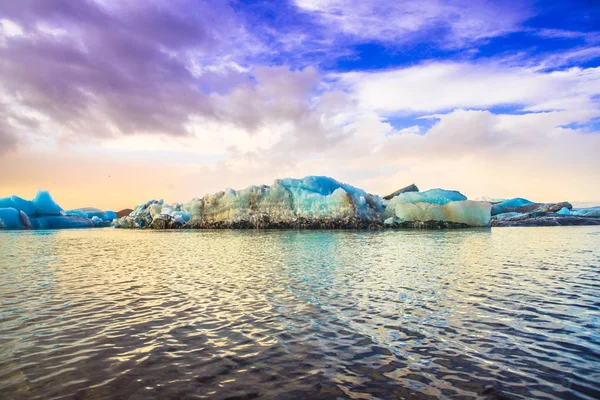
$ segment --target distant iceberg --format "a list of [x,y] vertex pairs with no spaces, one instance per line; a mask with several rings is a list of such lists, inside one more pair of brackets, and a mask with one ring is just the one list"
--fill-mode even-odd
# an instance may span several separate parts
[[53,199],[49,192],[40,189],[32,200],[26,200],[15,195],[3,198],[0,198],[0,229],[62,229],[89,228],[105,226],[111,226],[112,220],[116,218],[116,214],[112,211],[102,211],[95,209],[63,210]]

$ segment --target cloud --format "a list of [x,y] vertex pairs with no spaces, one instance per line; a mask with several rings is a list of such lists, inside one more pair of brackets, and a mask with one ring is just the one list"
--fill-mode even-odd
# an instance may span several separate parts
[[514,4],[508,9],[505,2],[491,1],[455,1],[451,2],[436,0],[421,1],[413,0],[397,2],[382,0],[355,1],[349,0],[295,0],[296,5],[302,10],[313,15],[333,34],[337,31],[349,37],[364,41],[371,40],[387,43],[409,43],[419,41],[433,41],[445,48],[456,48],[471,47],[473,42],[505,34],[519,29],[521,23],[531,15],[533,10],[527,3]]
[[399,112],[418,113],[430,113],[461,108],[485,108],[510,105],[520,107],[530,111],[539,111],[553,109],[594,109],[598,107],[596,96],[600,94],[600,68],[573,68],[562,71],[545,72],[515,67],[499,67],[493,64],[459,63],[428,63],[412,67],[373,72],[353,72],[337,75],[342,86],[349,87],[354,96],[365,109],[376,110],[384,114],[391,114]]
[[[197,4],[189,1],[111,2],[48,0],[26,0],[22,2],[1,2],[0,13],[4,18],[0,51],[0,88],[15,106],[34,110],[48,121],[48,131],[59,130],[75,139],[81,135],[108,136],[120,134],[155,133],[174,135],[187,135],[184,126],[192,115],[210,115],[214,112],[206,93],[202,91],[203,76],[195,74],[191,65],[200,63],[205,66],[223,62],[223,58],[232,54],[228,47],[232,41],[245,37],[244,29],[237,25],[234,13],[227,5],[219,2]],[[212,75],[209,81],[226,80],[230,75]]]

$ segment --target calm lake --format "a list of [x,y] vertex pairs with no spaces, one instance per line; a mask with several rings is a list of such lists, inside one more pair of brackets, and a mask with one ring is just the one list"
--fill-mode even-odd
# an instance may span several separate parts
[[502,228],[458,231],[210,231],[168,232],[103,229],[89,230],[0,232],[0,397],[4,399],[115,398],[148,399],[225,398],[324,398],[499,398],[600,399],[600,227]]

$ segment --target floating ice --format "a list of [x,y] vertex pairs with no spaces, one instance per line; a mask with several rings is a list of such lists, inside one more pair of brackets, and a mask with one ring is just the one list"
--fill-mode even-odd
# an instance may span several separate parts
[[24,227],[18,211],[14,208],[0,208],[0,218],[3,222],[4,229],[23,229]]
[[528,205],[535,204],[535,203],[529,200],[522,198],[514,198],[512,199],[508,199],[493,205],[492,207],[491,214],[495,215],[507,212],[506,210],[512,208],[520,207]]
[[103,211],[97,208],[89,207],[74,209],[65,211],[65,215],[75,215],[84,218],[92,219],[95,216],[99,218],[103,221],[111,221],[117,217],[115,211]]
[[455,201],[464,201],[468,198],[458,191],[441,189],[437,188],[422,192],[410,192],[402,193],[392,198],[387,205],[388,207],[400,203],[426,203],[442,205]]
[[32,203],[35,209],[35,213],[38,215],[61,215],[62,209],[52,198],[48,191],[38,190],[37,194],[32,201]]
[[571,215],[577,216],[588,217],[600,218],[600,207],[594,207],[590,208],[572,209]]
[[0,198],[0,208],[13,208],[19,211],[24,211],[27,215],[32,216],[36,214],[36,212],[33,203],[30,201],[14,195],[4,198]]
[[116,218],[116,214],[112,211],[104,211],[93,208],[84,208],[63,212],[62,208],[55,202],[47,191],[39,190],[33,200],[29,201],[14,195],[9,197],[0,198],[0,217],[3,221],[0,229],[61,229],[84,228],[99,226],[110,226],[112,220]]
[[491,218],[490,211],[492,206],[487,202],[478,202],[465,200],[451,202],[444,205],[434,204],[421,202],[415,203],[398,203],[393,206],[393,210],[388,209],[392,206],[388,205],[387,215],[394,213],[394,217],[401,222],[428,221],[439,221],[460,223],[476,227],[481,227],[490,226]]
[[571,213],[569,209],[565,207],[564,207],[557,211],[556,214],[563,215],[571,215]]

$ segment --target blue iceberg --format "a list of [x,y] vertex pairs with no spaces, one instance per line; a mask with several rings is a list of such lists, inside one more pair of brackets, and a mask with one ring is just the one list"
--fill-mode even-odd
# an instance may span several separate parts
[[106,226],[110,226],[113,219],[116,219],[116,214],[112,211],[103,211],[91,208],[64,211],[53,199],[48,191],[39,190],[33,200],[26,200],[20,197],[14,195],[0,199],[0,229],[63,229],[86,228]]

